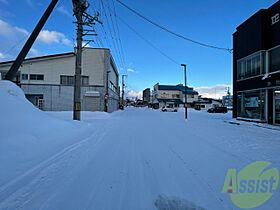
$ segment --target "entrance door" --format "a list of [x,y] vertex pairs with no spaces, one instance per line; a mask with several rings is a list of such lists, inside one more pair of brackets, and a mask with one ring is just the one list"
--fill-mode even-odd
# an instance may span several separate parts
[[275,118],[275,124],[280,124],[280,90],[276,90],[275,93],[275,112],[274,117],[275,115],[274,120]]

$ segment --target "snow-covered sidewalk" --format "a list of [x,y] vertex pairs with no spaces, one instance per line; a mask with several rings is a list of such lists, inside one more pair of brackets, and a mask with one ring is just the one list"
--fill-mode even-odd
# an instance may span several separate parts
[[[71,112],[44,113],[34,108],[26,100],[1,92],[0,97],[5,97],[9,99],[4,109],[17,112],[7,114],[1,108],[0,133],[0,209],[78,209],[123,210],[177,209],[238,209],[231,201],[228,194],[222,194],[222,189],[228,168],[240,169],[255,161],[270,161],[274,167],[280,168],[280,132],[276,130],[271,130],[248,124],[237,125],[228,123],[231,119],[231,114],[210,114],[189,109],[189,119],[185,122],[183,110],[176,113],[164,113],[158,110],[153,110],[146,108],[130,108],[110,114],[102,113],[83,113],[83,122],[71,122]],[[257,209],[280,209],[279,189],[271,198]],[[15,122],[16,131],[10,133]],[[18,105],[25,107],[17,110]]]

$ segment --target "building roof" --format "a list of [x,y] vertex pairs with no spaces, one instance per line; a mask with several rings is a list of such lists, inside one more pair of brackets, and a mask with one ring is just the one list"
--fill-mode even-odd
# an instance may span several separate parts
[[[183,92],[184,94],[185,92],[185,86],[175,85],[158,85],[158,90],[178,90]],[[187,94],[192,95],[198,95],[198,92],[193,90],[192,88],[187,87]]]
[[[70,52],[66,53],[56,54],[43,56],[35,57],[24,59],[24,61],[31,61],[35,60],[48,59],[58,57],[73,56],[75,55],[74,52]],[[0,65],[9,64],[13,63],[16,60],[9,60],[11,61],[0,62]]]
[[[68,53],[63,53],[48,55],[35,57],[29,58],[24,59],[24,62],[30,61],[41,60],[50,59],[60,57],[75,56],[75,53],[73,52],[66,52]],[[9,61],[0,62],[0,65],[11,64],[16,60],[11,60]],[[107,48],[96,48],[86,47],[86,49],[90,49],[103,50],[107,50],[111,51]]]
[[275,2],[272,6],[271,6],[265,9],[261,9],[256,12],[252,15],[246,20],[243,22],[236,28],[237,30],[244,25],[257,16],[262,15],[263,15],[269,10],[276,5],[279,4],[280,1]]

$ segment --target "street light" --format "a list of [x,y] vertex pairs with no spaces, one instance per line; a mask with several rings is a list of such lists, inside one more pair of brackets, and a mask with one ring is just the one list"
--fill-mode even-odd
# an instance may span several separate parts
[[185,82],[185,101],[184,105],[185,109],[185,119],[187,119],[187,114],[188,116],[187,111],[187,77],[186,68],[186,64],[182,64],[180,65],[184,67]]

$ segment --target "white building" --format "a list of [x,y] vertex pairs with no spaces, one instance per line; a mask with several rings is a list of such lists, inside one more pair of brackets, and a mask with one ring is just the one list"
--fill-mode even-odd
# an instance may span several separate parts
[[207,110],[211,108],[220,107],[223,105],[221,100],[206,98],[202,98],[198,99],[198,100],[194,102],[194,106],[196,110]]
[[[173,104],[175,108],[176,107],[183,107],[185,102],[185,86],[181,85],[182,84],[176,85],[161,85],[158,83],[154,85],[152,97],[152,101],[156,108],[156,106],[161,107],[167,104]],[[192,107],[194,102],[198,100],[198,92],[193,90],[193,88],[187,87],[187,103],[189,107]]]
[[[69,53],[58,54],[26,59],[19,70],[18,75],[15,81],[23,90],[25,93],[27,98],[36,106],[43,110],[50,111],[68,111],[73,110],[74,78],[76,57],[74,52]],[[119,99],[119,74],[109,49],[97,48],[84,48],[82,56],[82,77],[81,100],[81,109],[84,111],[104,111],[105,105],[104,95],[106,94],[106,88],[108,83],[109,100],[108,101],[108,111],[111,112],[118,109]],[[0,70],[3,79],[13,62],[14,61],[9,61],[0,63]]]

